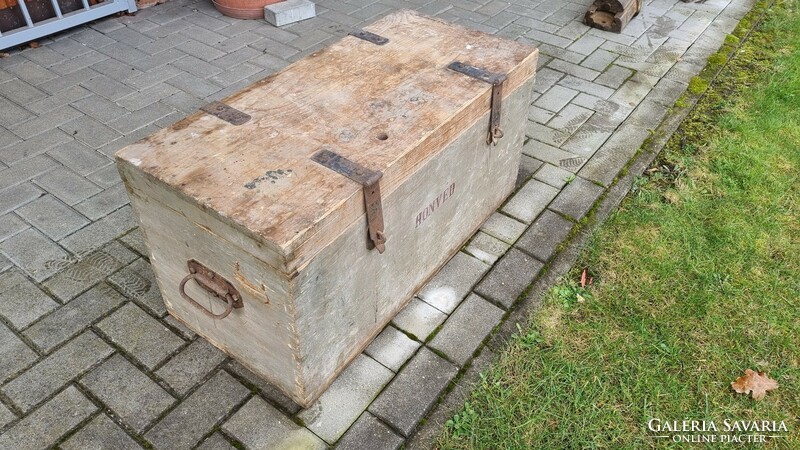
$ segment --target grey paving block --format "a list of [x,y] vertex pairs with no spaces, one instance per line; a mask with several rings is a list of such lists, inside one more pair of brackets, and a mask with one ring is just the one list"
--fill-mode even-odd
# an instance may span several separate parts
[[0,242],[24,230],[30,226],[16,215],[11,212],[0,217]]
[[13,421],[18,417],[3,404],[0,404],[0,428],[4,427]]
[[16,405],[24,411],[29,411],[32,407],[63,387],[67,383],[74,378],[79,376],[101,360],[113,353],[113,349],[90,331],[86,331],[44,359],[4,386],[1,391]]
[[45,353],[49,352],[55,347],[76,335],[95,321],[122,303],[125,299],[106,284],[100,284],[50,314],[27,329],[23,334]]
[[190,345],[174,356],[155,373],[178,393],[182,395],[199,383],[212,371],[226,359],[226,355],[203,339],[196,339]]
[[[130,111],[135,111],[164,99],[178,92],[179,89],[166,83],[158,83],[154,85],[117,100],[116,103]],[[175,64],[186,59],[185,57],[180,60],[175,62]],[[208,64],[201,60],[196,60]]]
[[[22,162],[26,159],[43,153],[54,147],[59,146],[74,139],[59,128],[51,128],[29,139],[23,141],[0,152],[0,161],[6,164],[10,165]],[[60,126],[61,128],[82,118],[79,118]]]
[[513,247],[493,268],[475,289],[475,292],[484,297],[500,304],[509,309],[521,294],[532,282],[542,269],[543,263],[529,256]]
[[260,398],[254,396],[222,426],[223,430],[249,448],[282,448],[323,449],[328,448],[326,444],[312,433],[306,429],[298,426],[288,418]]
[[508,216],[496,212],[491,215],[481,227],[480,230],[506,243],[513,244],[526,229],[526,225]]
[[120,82],[105,75],[101,74],[81,84],[85,88],[111,101],[116,101],[125,96],[135,92],[135,90]]
[[96,284],[115,271],[122,267],[125,263],[104,250],[98,250],[77,259],[70,258],[52,262],[58,266],[58,273],[44,283],[44,286],[62,302],[68,302],[77,295]]
[[373,358],[394,372],[397,372],[408,359],[414,354],[421,344],[410,338],[406,334],[391,326],[387,326],[373,341],[365,350],[364,353]]
[[489,265],[493,264],[510,248],[510,244],[502,241],[490,235],[479,231],[473,237],[463,251],[470,254]]
[[160,102],[156,102],[137,110],[129,113],[109,122],[109,126],[122,133],[127,134],[151,124],[168,115],[175,112],[175,108]]
[[140,228],[136,228],[127,234],[118,239],[139,254],[145,257],[148,257],[149,253],[146,246],[142,232]]
[[158,365],[172,353],[184,345],[185,341],[165,327],[134,304],[128,303],[98,324],[97,327],[113,341],[140,362],[151,369]]
[[14,78],[4,83],[0,83],[0,94],[5,98],[14,102],[19,105],[24,105],[44,98],[47,94],[28,83],[18,78]]
[[430,334],[446,319],[447,315],[430,305],[414,297],[406,307],[397,314],[393,320],[392,323],[400,329],[414,336],[421,341],[425,341]]
[[556,198],[550,206],[550,209],[570,217],[578,221],[590,210],[594,203],[604,191],[603,188],[587,180],[577,176],[572,182],[567,185]]
[[[145,437],[158,448],[179,450],[192,448],[236,406],[242,402],[249,395],[249,390],[225,372],[220,371],[194,392],[146,433]],[[278,413],[275,419],[289,421],[282,414]],[[247,427],[257,431],[256,425],[248,422]],[[264,416],[265,424],[275,423]]]
[[208,80],[189,74],[184,74],[178,77],[171,78],[167,83],[191,95],[203,98],[215,93],[221,89],[222,87]]
[[85,216],[92,220],[97,220],[129,203],[129,199],[126,190],[122,184],[118,184],[100,192],[97,194],[79,203],[74,205],[74,208]]
[[91,147],[96,149],[120,137],[120,133],[110,128],[94,118],[88,116],[84,116],[59,126],[60,129]]
[[162,317],[167,313],[165,305],[162,298],[152,269],[150,265],[146,260],[138,259],[109,278],[109,281],[128,297],[132,299],[155,315]]
[[23,139],[29,139],[50,129],[54,128],[79,117],[84,114],[71,106],[63,106],[46,112],[35,118],[30,119],[10,127],[10,130],[15,134]]
[[86,145],[77,140],[73,140],[49,150],[47,154],[62,164],[81,176],[85,176],[113,163],[110,159]]
[[57,308],[58,304],[38,288],[35,284],[30,281],[21,273],[15,270],[11,270],[0,274],[0,314],[17,329],[23,329],[49,312]]
[[29,228],[7,239],[0,244],[0,251],[22,269],[36,281],[42,281],[56,272],[57,268],[53,263],[67,257],[67,253],[36,229]]
[[578,95],[578,91],[563,86],[555,85],[546,92],[534,102],[534,105],[540,108],[553,112],[558,112],[571,101],[574,97]]
[[558,59],[554,59],[546,65],[550,68],[550,69],[568,74],[590,81],[592,81],[599,76],[600,72],[582,66]]
[[564,86],[577,91],[586,93],[600,98],[607,99],[613,95],[615,90],[594,82],[585,80],[571,75],[568,75],[558,82],[560,86]]
[[364,412],[337,444],[336,450],[360,450],[366,448],[373,450],[396,450],[403,444],[404,439],[398,435],[374,416],[368,412]]
[[71,208],[60,202],[50,195],[46,195],[38,198],[27,204],[17,209],[16,213],[45,234],[50,238],[54,240],[58,240],[85,226],[89,221],[83,216],[77,213]]
[[121,354],[116,354],[99,366],[82,377],[80,382],[129,426],[133,429],[140,432],[174,403],[175,399],[157,384],[127,360]]
[[109,164],[109,165],[94,171],[91,174],[87,175],[87,179],[104,188],[109,187],[122,182],[118,171],[115,164]]
[[11,212],[43,195],[44,192],[31,183],[25,183],[10,187],[0,191],[0,214],[3,214]]
[[64,450],[100,450],[104,449],[125,450],[142,450],[141,446],[123,431],[120,427],[104,414],[99,414],[87,424],[82,427],[79,431],[58,446]]
[[70,386],[33,413],[23,418],[8,430],[0,435],[0,448],[19,450],[35,450],[48,447],[54,444],[64,435],[96,411],[97,407],[74,387]]
[[502,212],[511,216],[519,220],[524,223],[531,223],[534,219],[550,202],[558,193],[558,189],[543,183],[537,180],[530,180],[501,208]]
[[451,360],[461,366],[468,362],[474,353],[496,325],[500,322],[504,314],[503,310],[485,300],[473,293],[467,297],[448,319],[442,328],[428,345],[433,348],[442,352]]
[[128,232],[137,226],[136,220],[133,216],[129,205],[121,208],[82,229],[63,239],[59,243],[68,250],[76,254],[84,254],[103,245],[111,240]]
[[562,150],[587,158],[591,157],[606,141],[613,133],[613,128],[608,128],[603,125],[599,125],[591,119],[582,126],[566,141],[561,146]]
[[[0,383],[10,376],[25,368],[37,359],[38,355],[20,339],[7,327],[0,322],[0,359],[3,363],[0,367]],[[0,428],[6,423],[2,423],[2,415],[0,412]]]
[[541,124],[545,124],[551,119],[555,116],[555,113],[545,110],[536,106],[530,106],[528,112],[528,119],[534,122]]
[[594,155],[579,172],[580,177],[609,186],[621,170],[636,153],[643,143],[650,135],[649,130],[643,127],[626,123],[620,127],[616,133]]
[[33,116],[30,112],[16,104],[0,96],[0,125],[8,126],[19,123],[32,117]]
[[[599,48],[586,58],[579,64],[585,67],[602,72],[606,71],[609,67],[619,56],[619,55]],[[604,75],[601,74],[594,82],[599,82],[598,79]]]
[[58,64],[51,66],[50,69],[63,75],[68,75],[87,68],[98,62],[108,59],[109,56],[91,49],[88,52],[70,59]]
[[450,381],[458,371],[457,367],[432,352],[426,348],[422,348],[416,355],[391,382],[369,408],[369,412],[381,418],[405,436],[411,435],[419,422],[431,408]]
[[76,84],[50,93],[50,95],[35,102],[27,104],[26,108],[36,114],[42,114],[57,108],[66,106],[80,99],[91,95],[92,93],[83,87]]
[[633,70],[616,65],[612,65],[599,76],[595,80],[596,83],[613,89],[617,89],[625,83],[625,81],[633,75]]
[[55,161],[47,156],[39,155],[17,162],[12,166],[6,169],[0,170],[0,190],[19,184],[60,166]]
[[515,183],[514,190],[517,191],[526,183],[541,166],[542,161],[525,155],[521,155],[520,165]]
[[272,384],[252,372],[236,361],[230,360],[226,365],[229,371],[245,380],[249,384],[255,387],[269,402],[278,407],[284,412],[290,415],[294,415],[301,410],[300,406],[295,403]]
[[486,272],[490,266],[473,257],[462,252],[458,252],[420,291],[417,297],[438,309],[446,313],[453,311],[473,286]]
[[367,407],[394,375],[391,371],[370,357],[361,354],[351,362],[314,404],[297,415],[309,430],[330,444],[335,443]]
[[541,261],[547,261],[551,258],[559,244],[565,240],[573,227],[573,223],[566,219],[546,209],[540,216],[523,235],[517,243],[516,247],[525,251]]
[[74,108],[92,117],[101,123],[107,123],[125,114],[126,110],[115,103],[100,95],[92,95],[74,102],[70,105]]
[[220,432],[216,432],[202,442],[195,450],[235,450],[235,448]]
[[534,176],[534,178],[557,188],[561,189],[574,174],[566,170],[548,163],[544,163]]

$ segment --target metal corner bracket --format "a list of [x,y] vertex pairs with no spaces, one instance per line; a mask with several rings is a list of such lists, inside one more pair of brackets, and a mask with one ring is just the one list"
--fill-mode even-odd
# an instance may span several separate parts
[[446,67],[449,69],[488,83],[492,85],[491,101],[490,120],[489,129],[487,137],[487,145],[497,145],[498,141],[503,137],[504,133],[500,126],[501,111],[502,107],[503,85],[507,78],[507,74],[494,73],[482,68],[466,64],[459,61],[454,61]]

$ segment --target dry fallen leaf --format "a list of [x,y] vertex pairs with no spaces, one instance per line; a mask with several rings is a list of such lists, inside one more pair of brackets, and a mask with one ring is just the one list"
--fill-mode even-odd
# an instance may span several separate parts
[[30,41],[29,43],[29,47],[32,48],[36,48],[40,47],[40,44],[38,42],[34,41]]
[[0,58],[5,58],[10,56],[10,54],[9,53],[1,52],[0,53]]
[[730,384],[737,393],[747,394],[752,392],[752,398],[755,400],[759,400],[763,399],[767,392],[775,389],[779,387],[778,383],[774,380],[765,375],[765,372],[756,372],[750,369],[746,369],[745,375],[738,378]]

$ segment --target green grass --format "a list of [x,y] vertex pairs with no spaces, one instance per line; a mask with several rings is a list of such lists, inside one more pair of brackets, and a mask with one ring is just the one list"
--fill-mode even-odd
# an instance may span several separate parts
[[[786,420],[789,437],[737,448],[800,448],[800,249],[800,15],[790,2],[778,1],[757,31],[750,36],[643,177],[638,178],[620,208],[595,233],[576,267],[588,267],[596,279],[589,289],[578,288],[579,269],[572,271],[561,285],[552,289],[531,319],[529,328],[522,328],[494,366],[486,372],[468,402],[448,424],[438,441],[438,448],[521,449],[679,447],[668,440],[658,440],[646,427],[651,418],[670,420]],[[731,390],[730,384],[748,368],[765,371],[781,385],[759,402]]]

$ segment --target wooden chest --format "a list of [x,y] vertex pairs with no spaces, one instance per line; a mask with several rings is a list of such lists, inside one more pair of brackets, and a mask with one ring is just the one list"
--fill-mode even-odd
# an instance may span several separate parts
[[251,86],[117,153],[117,163],[146,239],[160,290],[170,313],[206,339],[278,387],[301,406],[308,406],[510,194],[517,174],[538,51],[527,46],[401,10]]

